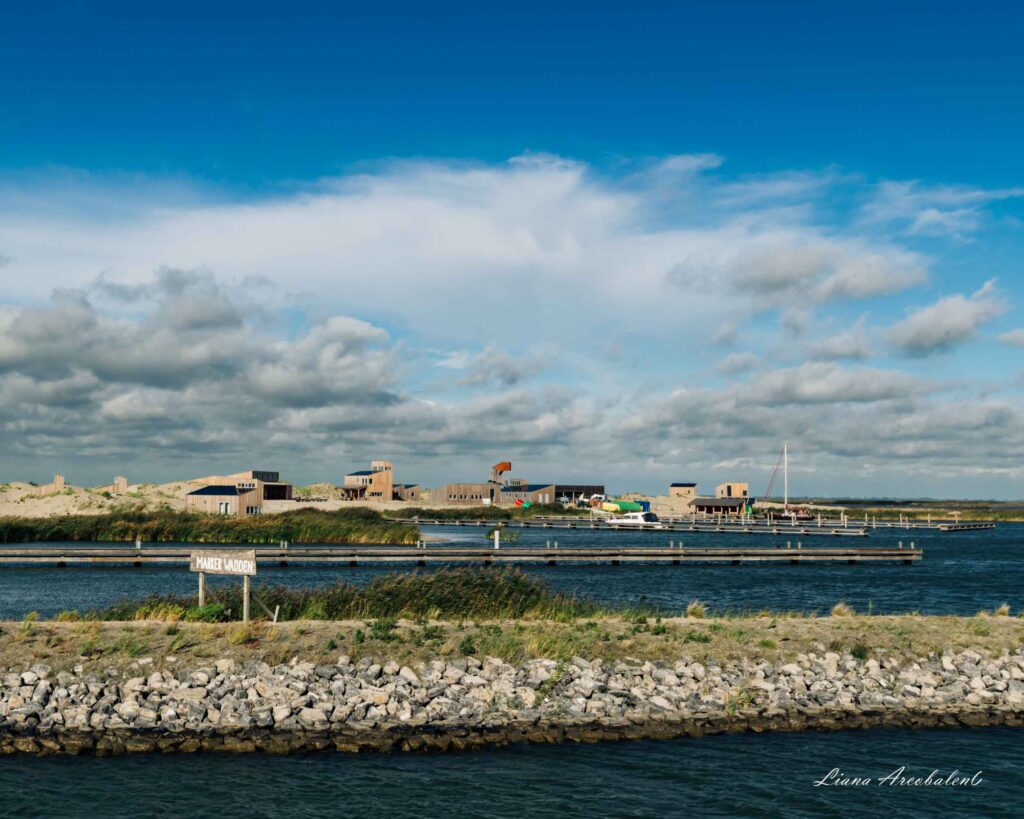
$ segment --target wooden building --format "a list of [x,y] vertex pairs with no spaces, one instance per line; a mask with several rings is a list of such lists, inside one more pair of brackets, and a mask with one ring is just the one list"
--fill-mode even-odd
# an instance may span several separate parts
[[247,489],[236,485],[220,485],[214,484],[202,487],[188,494],[186,501],[186,507],[189,512],[204,514],[217,514],[235,516],[248,516],[262,513],[261,490],[255,486]]
[[213,475],[198,479],[195,482],[205,485],[234,486],[247,490],[256,489],[259,493],[260,502],[271,500],[292,500],[293,492],[293,485],[280,481],[280,473],[276,471],[260,470],[247,470],[241,472],[225,475]]
[[715,516],[741,516],[746,510],[747,502],[746,498],[709,498],[697,497],[690,502],[690,509],[700,514]]
[[742,482],[729,482],[720,484],[716,488],[715,498],[747,498],[749,495],[749,487],[748,483]]

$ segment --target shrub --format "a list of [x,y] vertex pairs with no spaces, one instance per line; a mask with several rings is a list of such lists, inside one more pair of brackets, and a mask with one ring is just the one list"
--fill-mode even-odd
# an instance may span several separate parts
[[855,612],[853,608],[841,601],[832,608],[831,613],[832,617],[848,617],[855,616]]
[[193,606],[186,611],[183,619],[188,622],[223,622],[229,620],[229,608],[223,603],[213,602],[200,606]]
[[698,600],[694,600],[689,603],[686,609],[685,616],[689,618],[705,618],[707,611],[706,605],[702,602]]
[[1004,603],[994,610],[994,615],[999,616],[1010,616],[1011,612],[1010,607],[1008,603]]
[[[392,574],[378,577],[363,587],[342,583],[320,588],[296,589],[280,586],[262,586],[255,591],[269,610],[280,607],[279,620],[311,619],[331,620],[405,617],[412,620],[434,618],[459,619],[534,618],[566,621],[599,613],[601,609],[595,603],[564,593],[551,591],[545,583],[518,570],[455,568],[425,574],[415,573]],[[124,601],[87,616],[100,620],[177,619],[215,621],[230,619],[228,613],[242,611],[241,588],[237,584],[208,590],[206,611],[198,612],[194,597],[175,595],[153,595],[134,601]],[[216,611],[208,609],[212,604],[219,607]]]
[[387,642],[397,640],[398,636],[394,632],[396,625],[396,620],[393,618],[384,618],[372,621],[369,624],[370,630],[370,639]]
[[38,612],[34,611],[31,611],[24,616],[21,627],[21,633],[23,637],[31,637],[35,632],[35,625],[38,619]]
[[476,654],[477,648],[470,634],[466,634],[460,642],[458,647],[459,653],[465,656],[470,656]]
[[858,642],[853,647],[850,652],[853,657],[858,660],[863,661],[867,660],[870,655],[870,649],[862,642]]

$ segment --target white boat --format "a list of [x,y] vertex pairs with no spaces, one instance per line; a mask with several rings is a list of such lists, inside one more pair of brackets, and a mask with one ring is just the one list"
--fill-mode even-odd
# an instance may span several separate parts
[[607,518],[606,523],[613,526],[631,526],[641,528],[663,528],[663,524],[659,520],[658,516],[651,512],[628,512],[620,515]]

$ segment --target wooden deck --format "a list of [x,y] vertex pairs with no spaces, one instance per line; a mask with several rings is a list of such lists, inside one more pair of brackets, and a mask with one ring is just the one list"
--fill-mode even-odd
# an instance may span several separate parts
[[669,522],[642,525],[612,524],[586,518],[581,519],[563,518],[541,518],[529,520],[491,521],[413,518],[409,519],[393,519],[393,522],[412,523],[421,526],[483,527],[563,529],[581,529],[657,533],[676,532],[773,535],[788,535],[842,537],[867,537],[869,533],[862,527],[818,527],[814,525],[800,525],[752,523],[745,524],[722,522],[697,523],[685,522]]
[[[264,567],[318,565],[361,566],[408,564],[423,566],[431,564],[522,564],[526,565],[631,564],[669,565],[690,564],[740,564],[895,563],[910,564],[923,558],[923,550],[915,548],[612,548],[601,547],[585,548],[462,547],[378,547],[292,546],[287,548],[246,546],[256,551],[258,565]],[[35,567],[187,565],[192,551],[207,548],[211,544],[197,544],[193,547],[151,545],[142,548],[92,546],[40,548],[0,547],[0,566],[26,565]]]

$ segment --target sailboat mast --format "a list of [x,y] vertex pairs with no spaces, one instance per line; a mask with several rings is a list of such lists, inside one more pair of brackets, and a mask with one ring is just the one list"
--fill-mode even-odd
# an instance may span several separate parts
[[788,441],[784,443],[783,455],[784,467],[784,509],[788,509],[788,498],[789,494],[788,483]]

